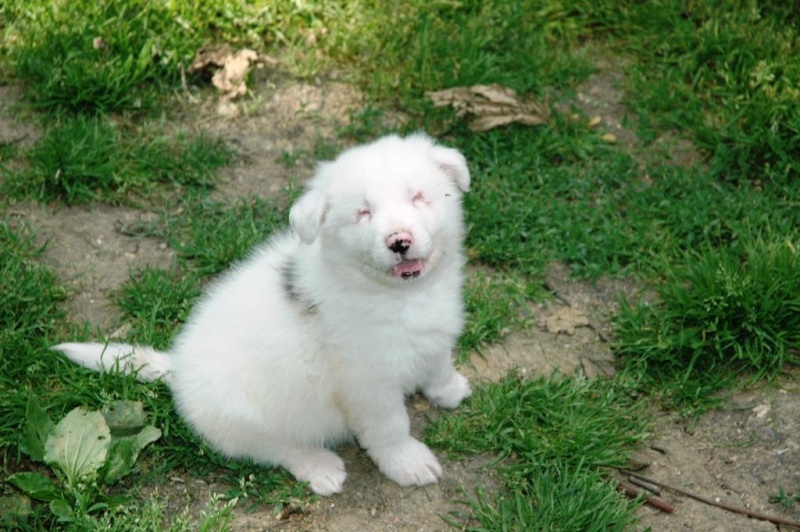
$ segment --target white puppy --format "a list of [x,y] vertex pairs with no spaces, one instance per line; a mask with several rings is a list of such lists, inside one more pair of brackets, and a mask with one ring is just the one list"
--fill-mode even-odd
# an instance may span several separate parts
[[411,436],[403,397],[419,389],[436,405],[454,409],[471,391],[466,379],[454,370],[450,355],[463,324],[462,271],[464,263],[461,193],[469,188],[470,178],[464,157],[456,150],[435,145],[429,137],[419,134],[403,138],[392,136],[344,152],[334,162],[322,163],[290,213],[291,232],[279,233],[216,283],[195,309],[168,354],[150,348],[110,343],[66,343],[53,347],[76,362],[94,370],[136,370],[143,380],[164,377],[172,389],[178,411],[198,433],[223,454],[283,466],[321,496],[340,492],[346,476],[343,460],[328,448],[356,438],[386,476],[403,486],[435,483],[443,472],[435,455],[422,443]]

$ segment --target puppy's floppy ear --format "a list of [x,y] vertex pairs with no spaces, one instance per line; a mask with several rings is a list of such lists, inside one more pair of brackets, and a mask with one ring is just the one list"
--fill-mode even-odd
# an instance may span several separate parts
[[327,204],[323,195],[317,188],[309,188],[291,208],[289,216],[291,229],[297,234],[301,241],[306,244],[310,244],[316,239],[324,220],[327,209]]
[[469,190],[470,182],[470,176],[465,157],[456,149],[439,146],[435,146],[430,149],[430,156],[439,167],[452,178],[460,189],[465,192]]

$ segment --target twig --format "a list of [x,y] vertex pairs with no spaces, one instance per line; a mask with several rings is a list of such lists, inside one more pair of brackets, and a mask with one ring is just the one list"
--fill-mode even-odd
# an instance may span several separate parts
[[631,483],[637,486],[645,489],[659,496],[661,491],[659,487],[653,484],[631,476],[629,479]]
[[655,444],[651,444],[650,443],[649,448],[655,451],[665,455],[669,453],[667,451],[665,448]]
[[675,487],[665,483],[643,476],[631,471],[620,470],[621,472],[630,476],[661,487],[661,488],[669,490],[697,500],[701,502],[752,518],[763,520],[800,529],[800,522],[776,516],[772,516],[749,510],[745,508],[739,507],[690,492],[690,491]]
[[[646,503],[666,513],[674,513],[675,508],[658,497],[648,495],[644,498]],[[619,482],[619,489],[632,498],[638,498],[642,493],[636,488],[627,483]]]

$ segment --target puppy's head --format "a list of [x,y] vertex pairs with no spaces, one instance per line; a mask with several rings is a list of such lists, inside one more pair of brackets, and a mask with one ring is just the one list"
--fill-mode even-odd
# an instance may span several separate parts
[[344,270],[356,268],[374,279],[391,282],[406,282],[426,276],[444,257],[459,258],[463,234],[461,194],[469,188],[470,177],[465,158],[456,150],[436,145],[428,136],[418,134],[404,138],[389,136],[369,144],[348,150],[332,162],[322,163],[303,195],[291,209],[290,220],[292,228],[304,244],[319,244],[331,262]]

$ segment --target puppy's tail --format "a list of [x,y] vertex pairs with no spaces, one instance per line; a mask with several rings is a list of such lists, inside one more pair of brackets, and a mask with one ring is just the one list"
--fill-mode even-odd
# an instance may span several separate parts
[[163,378],[168,382],[170,381],[172,366],[169,355],[149,347],[136,346],[114,343],[62,343],[51,348],[60,352],[74,362],[89,369],[102,372],[120,372],[128,374],[135,374],[139,380],[152,381]]

